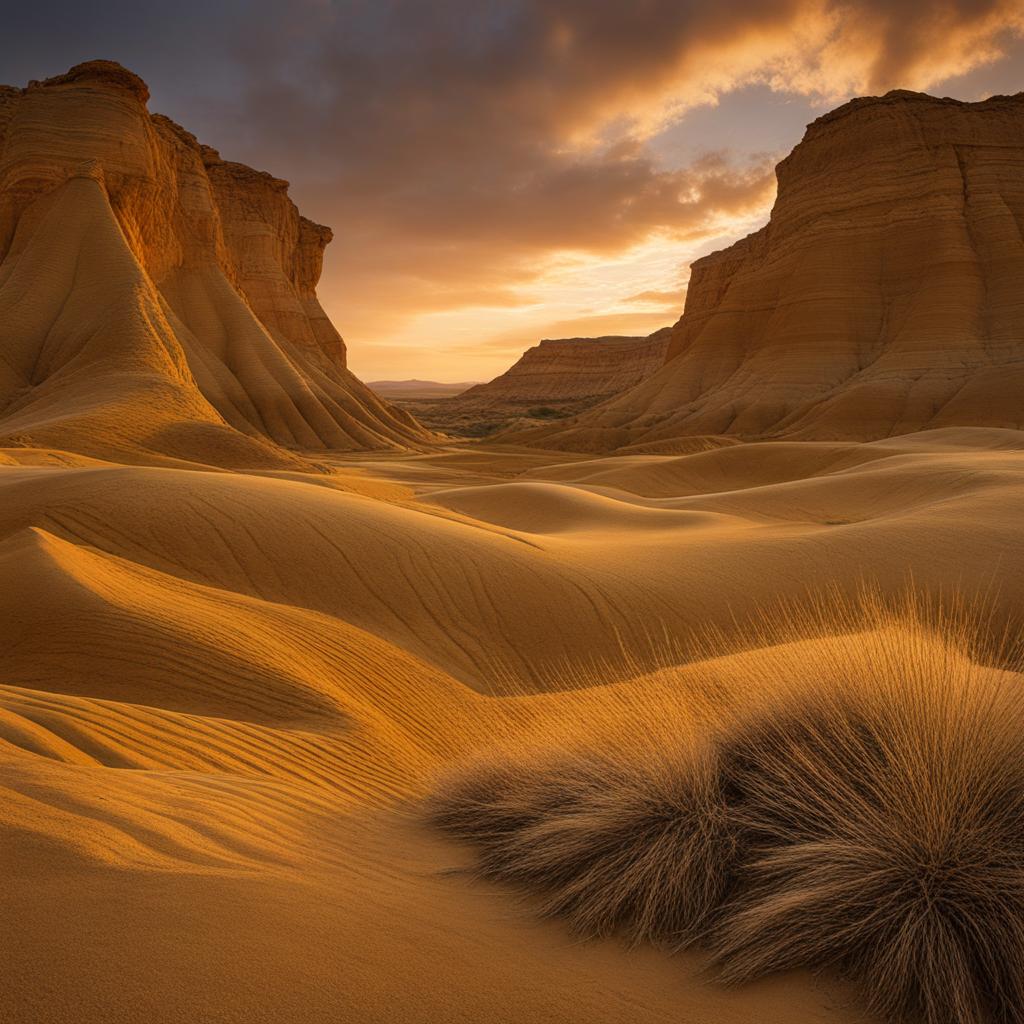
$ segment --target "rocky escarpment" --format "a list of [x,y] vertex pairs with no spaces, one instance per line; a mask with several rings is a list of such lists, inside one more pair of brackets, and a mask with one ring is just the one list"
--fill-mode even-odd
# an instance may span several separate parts
[[536,442],[590,451],[654,445],[685,435],[785,436],[826,439],[872,439],[933,427],[971,425],[1020,428],[1024,420],[1024,94],[971,103],[895,91],[880,98],[857,99],[815,121],[778,170],[778,197],[768,224],[753,235],[694,264],[683,317],[674,328],[666,365],[645,382],[572,422],[532,433]]
[[621,392],[645,379],[664,363],[670,331],[666,328],[646,338],[613,336],[594,338],[548,339],[527,350],[511,368],[490,382],[478,385],[461,394],[457,400],[460,404],[482,406],[513,403],[528,404],[588,400],[598,401]]
[[325,370],[346,366],[345,344],[320,305],[315,292],[322,268],[324,250],[333,237],[331,229],[300,216],[287,194],[288,182],[242,164],[222,160],[216,150],[203,145],[202,157],[220,216],[233,278],[257,317],[275,332],[293,343]]
[[536,420],[541,422],[577,413],[622,392],[648,377],[663,365],[671,331],[666,328],[647,337],[612,336],[593,338],[547,339],[527,350],[509,370],[489,382],[472,387],[457,396],[438,402],[409,404],[424,421],[449,429],[473,432],[488,432],[516,420],[521,428],[523,421]]
[[225,160],[166,117],[147,112],[148,89],[141,79],[115,63],[97,60],[23,89],[0,87],[0,442],[64,448],[98,455],[151,454],[232,465],[291,464],[296,458],[282,449],[389,448],[419,443],[429,435],[409,415],[382,402],[346,369],[344,343],[320,306],[315,291],[330,230],[300,216],[280,179]]

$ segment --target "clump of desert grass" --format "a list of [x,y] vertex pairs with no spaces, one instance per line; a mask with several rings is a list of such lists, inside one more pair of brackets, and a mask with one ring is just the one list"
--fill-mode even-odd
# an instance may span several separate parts
[[940,1024],[1024,1022],[1024,681],[1004,639],[987,636],[962,609],[930,610],[909,599],[892,604],[868,597],[857,604],[785,615],[745,643],[746,651],[621,684],[557,695],[545,712],[440,783],[429,813],[436,826],[476,847],[480,874],[530,893],[543,914],[564,918],[582,936],[615,936],[676,948],[698,945],[709,950],[725,981],[739,982],[795,967],[836,969],[857,983],[871,1009],[885,1019]]
[[520,885],[538,896],[541,914],[566,918],[578,933],[589,936],[625,935],[633,942],[652,941],[681,947],[695,940],[724,895],[727,874],[722,869],[733,858],[733,843],[714,764],[702,753],[685,750],[653,763],[635,762],[580,749],[569,756],[527,765],[503,764],[494,758],[478,765],[438,795],[433,808],[433,821],[451,834],[478,846],[480,871],[487,877]]

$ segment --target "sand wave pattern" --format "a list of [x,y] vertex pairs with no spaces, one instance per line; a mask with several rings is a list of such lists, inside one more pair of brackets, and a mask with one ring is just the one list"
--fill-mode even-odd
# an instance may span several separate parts
[[[1001,668],[911,630],[894,654],[877,629],[811,619],[786,643],[751,632],[766,607],[795,603],[829,583],[848,596],[868,580],[885,601],[906,590],[935,595],[955,579],[966,603],[988,597],[991,629],[1017,630],[1024,565],[1014,539],[1024,480],[1020,433],[956,430],[866,444],[742,444],[681,456],[579,457],[512,449],[330,456],[318,472],[120,465],[53,449],[5,448],[0,459],[0,806],[5,877],[6,992],[14,1021],[138,1019],[264,1020],[401,1022],[509,1020],[800,1022],[873,1020],[881,1010],[936,1012],[926,999],[957,999],[958,1021],[1014,1005],[1011,978],[976,944],[950,969],[955,934],[915,976],[904,969],[895,937],[887,948],[894,973],[876,992],[866,942],[892,881],[866,887],[873,846],[850,852],[860,826],[896,852],[884,815],[823,839],[815,822],[844,820],[860,805],[822,805],[792,836],[789,801],[818,801],[810,771],[803,791],[784,774],[795,757],[841,784],[843,772],[792,726],[833,707],[804,701],[814,682],[851,660],[874,680],[902,652],[993,695],[990,710],[1016,714]],[[509,751],[496,785],[526,818],[467,848],[422,823],[423,802],[452,771],[480,781],[479,759]],[[468,872],[480,854],[488,874],[536,893],[541,907],[604,939],[585,944]],[[662,737],[643,773],[611,743],[594,754],[584,741],[615,720],[621,737]],[[965,759],[956,820],[985,828],[1012,869],[1015,846],[998,822],[971,819]],[[651,785],[669,805],[696,801],[701,813],[650,824]],[[834,858],[840,893],[816,885],[815,848]],[[733,980],[772,975],[731,989],[708,983],[707,957],[717,956]],[[844,742],[870,767],[875,753],[843,713]],[[705,736],[692,725],[712,692],[721,722]],[[569,771],[540,753],[590,749]],[[671,743],[643,719],[653,706],[677,734]],[[1005,875],[998,880],[1003,929],[1014,927]],[[971,748],[990,766],[1001,734]],[[720,802],[723,777],[743,795],[742,805]],[[945,723],[957,688],[927,712]],[[396,1001],[391,967],[401,962],[406,990]],[[660,940],[625,951],[620,936]],[[466,820],[494,809],[481,795]],[[867,699],[840,687],[834,701]],[[52,991],[79,995],[62,1007]]]

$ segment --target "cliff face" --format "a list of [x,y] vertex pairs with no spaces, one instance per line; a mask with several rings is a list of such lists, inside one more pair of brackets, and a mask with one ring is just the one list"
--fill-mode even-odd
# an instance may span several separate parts
[[485,436],[513,425],[522,430],[534,422],[546,424],[583,411],[637,384],[663,364],[671,333],[668,327],[646,338],[618,336],[545,340],[527,350],[511,368],[492,381],[474,386],[453,397],[399,399],[422,422],[443,431],[470,436]]
[[220,216],[232,277],[258,318],[273,331],[296,345],[324,369],[346,367],[345,344],[319,304],[315,289],[321,273],[324,250],[333,237],[332,230],[300,216],[287,194],[288,183],[238,163],[223,161],[216,150],[203,146],[202,157]]
[[855,100],[810,124],[803,140],[778,167],[778,197],[769,223],[755,234],[694,264],[684,315],[674,329],[666,366],[639,386],[544,437],[544,443],[595,451],[650,444],[685,435],[785,436],[826,439],[873,439],[920,429],[956,425],[1024,427],[1024,94],[971,104],[898,91],[882,97]]
[[317,302],[315,289],[330,231],[301,217],[287,194],[287,182],[224,160],[171,120],[147,112],[148,89],[138,77],[113,62],[95,61],[24,89],[0,88],[0,442],[60,447],[103,455],[131,450],[236,465],[294,462],[279,447],[352,449],[400,446],[420,441],[427,435],[407,414],[380,401],[346,369],[344,344]]
[[527,350],[510,369],[490,382],[475,386],[453,400],[454,405],[483,407],[512,404],[527,405],[532,404],[587,401],[596,402],[625,390],[642,381],[662,365],[669,342],[670,329],[664,329],[647,338],[621,337],[582,338],[546,340]]

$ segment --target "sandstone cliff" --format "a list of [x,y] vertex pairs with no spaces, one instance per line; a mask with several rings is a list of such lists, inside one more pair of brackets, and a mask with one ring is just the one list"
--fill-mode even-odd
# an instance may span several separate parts
[[491,381],[469,389],[453,401],[459,404],[485,407],[490,405],[556,403],[568,401],[597,401],[619,393],[642,381],[662,365],[669,342],[670,329],[664,329],[646,338],[609,336],[596,338],[548,339],[527,350],[509,370]]
[[407,413],[384,404],[346,369],[344,344],[317,302],[315,289],[330,231],[299,216],[282,180],[223,159],[173,122],[147,111],[148,90],[139,77],[111,62],[93,61],[23,89],[0,87],[0,442],[64,448],[103,456],[131,452],[234,465],[288,464],[296,460],[279,446],[302,449],[394,447],[417,443],[428,435]]
[[573,414],[593,406],[635,385],[655,372],[664,362],[671,331],[667,327],[646,338],[613,336],[592,338],[548,339],[527,350],[509,370],[489,382],[474,386],[456,396],[442,401],[409,403],[409,407],[425,422],[449,430],[474,433],[482,433],[516,420],[545,420]]
[[883,97],[855,100],[816,120],[778,170],[778,197],[768,225],[753,235],[694,264],[683,317],[674,328],[666,366],[639,386],[568,423],[532,433],[536,442],[590,451],[654,445],[685,435],[783,436],[824,439],[873,439],[926,428],[955,425],[1024,427],[1024,94],[971,103],[895,91]]

